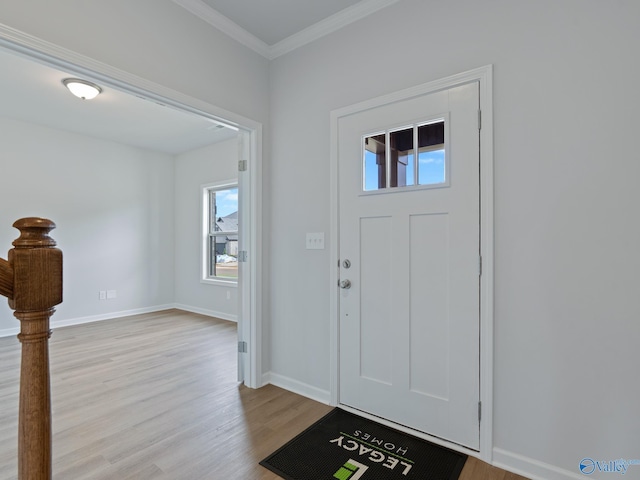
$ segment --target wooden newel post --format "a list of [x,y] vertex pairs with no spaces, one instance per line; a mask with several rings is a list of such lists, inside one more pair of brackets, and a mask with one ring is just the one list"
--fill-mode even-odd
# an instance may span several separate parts
[[18,479],[23,480],[50,480],[52,476],[51,445],[51,407],[48,340],[51,334],[49,320],[54,311],[54,306],[62,303],[62,252],[55,247],[56,243],[48,234],[56,225],[50,220],[39,218],[23,218],[12,225],[22,233],[13,243],[15,248],[8,252],[8,261],[0,269],[6,271],[7,267],[13,272],[13,278],[11,295],[7,295],[15,316],[21,322],[21,330],[18,338],[22,344],[18,447]]

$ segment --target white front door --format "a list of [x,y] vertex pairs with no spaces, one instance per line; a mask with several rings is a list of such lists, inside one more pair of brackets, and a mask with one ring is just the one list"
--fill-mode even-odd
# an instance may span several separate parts
[[339,403],[474,449],[479,449],[479,274],[480,203],[479,180],[479,83],[471,83],[369,109],[340,118],[338,123],[339,243],[341,288],[339,298]]

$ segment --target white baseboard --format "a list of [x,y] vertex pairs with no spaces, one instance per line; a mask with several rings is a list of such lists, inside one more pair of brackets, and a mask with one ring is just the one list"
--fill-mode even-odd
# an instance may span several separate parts
[[57,320],[56,321],[54,316],[50,324],[52,329],[69,326],[95,322],[141,314],[157,312],[175,308],[173,304],[167,304],[165,305],[160,305],[154,306],[102,314],[83,317],[78,317],[69,319]]
[[207,316],[218,318],[224,320],[235,322],[238,322],[237,315],[220,312],[212,310],[195,307],[182,304],[173,304],[173,308],[179,309],[193,313],[201,314]]
[[577,463],[575,472],[570,471],[532,459],[528,457],[498,448],[493,448],[493,465],[497,467],[525,477],[534,480],[576,480],[583,479],[586,477],[579,473]]
[[[237,316],[186,305],[174,303],[115,312],[111,312],[102,314],[58,320],[53,317],[50,324],[52,329],[101,321],[146,313],[150,313],[172,309],[178,309],[190,312],[218,318],[225,320],[232,321],[237,323]],[[0,338],[18,335],[20,331],[20,326],[13,328],[0,330]]]
[[262,375],[262,385],[271,384],[319,402],[325,404],[329,405],[331,398],[330,392],[298,381],[272,372],[268,372]]
[[[140,314],[151,313],[176,308],[173,304],[169,304],[165,305],[161,305],[108,313],[88,316],[57,320],[53,317],[50,323],[51,330],[52,329],[69,326],[89,323]],[[15,328],[0,330],[0,338],[17,335],[21,331],[19,326]]]
[[13,336],[17,335],[20,331],[20,327],[17,327],[13,328],[0,330],[0,338]]

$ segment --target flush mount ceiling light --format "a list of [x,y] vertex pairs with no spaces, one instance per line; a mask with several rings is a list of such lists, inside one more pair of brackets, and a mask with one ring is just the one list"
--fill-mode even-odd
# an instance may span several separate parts
[[83,80],[75,78],[67,78],[62,80],[62,82],[69,90],[75,96],[84,100],[87,99],[92,99],[102,92],[102,88],[88,81]]

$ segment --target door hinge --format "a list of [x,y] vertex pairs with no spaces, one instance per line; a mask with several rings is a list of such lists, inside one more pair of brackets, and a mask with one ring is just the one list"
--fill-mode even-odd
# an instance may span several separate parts
[[239,172],[243,172],[247,170],[247,160],[239,160],[238,163],[238,170]]
[[481,422],[482,414],[482,405],[481,401],[479,402],[478,403],[478,420],[479,424]]
[[247,344],[247,342],[243,341],[239,341],[238,344],[238,352],[241,353],[247,353],[248,349]]
[[478,275],[481,276],[482,274],[482,256],[479,256],[478,259]]
[[478,130],[481,130],[482,124],[482,117],[481,113],[482,113],[480,109],[478,111]]
[[242,250],[244,251],[238,251],[238,257],[237,257],[239,262],[246,262],[247,260],[247,255],[248,257],[247,251]]

